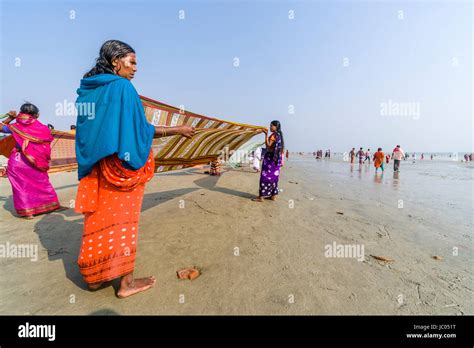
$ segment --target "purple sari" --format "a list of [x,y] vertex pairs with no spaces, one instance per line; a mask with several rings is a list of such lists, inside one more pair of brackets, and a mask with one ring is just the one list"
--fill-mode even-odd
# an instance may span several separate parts
[[19,216],[25,216],[48,212],[59,209],[60,207],[57,195],[49,180],[48,172],[51,150],[51,143],[53,138],[48,127],[39,122],[35,117],[27,114],[19,114],[15,123],[7,126],[15,140],[15,146],[10,155],[7,168],[7,175],[12,187],[14,206]]
[[281,138],[278,133],[271,133],[275,138],[275,142],[272,149],[267,149],[267,150],[263,158],[262,168],[261,173],[259,187],[259,197],[267,197],[277,195],[279,191],[278,186],[279,175],[282,162],[282,153],[283,151]]

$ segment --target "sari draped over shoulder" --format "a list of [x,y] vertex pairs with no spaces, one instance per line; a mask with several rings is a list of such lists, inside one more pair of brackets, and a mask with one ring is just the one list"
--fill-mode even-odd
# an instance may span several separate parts
[[33,116],[28,114],[21,113],[16,117],[16,122],[7,126],[12,134],[15,144],[9,158],[7,170],[7,175],[12,187],[14,206],[19,216],[33,215],[48,212],[59,209],[60,207],[57,195],[49,180],[47,170],[49,169],[51,156],[51,143],[53,138],[48,127],[40,122]]
[[85,281],[90,284],[108,281],[133,272],[137,247],[139,220],[145,185],[154,175],[154,160],[151,148],[155,128],[147,122],[139,96],[130,81],[119,76],[108,74],[101,74],[82,79],[76,103],[78,114],[76,129],[76,152],[78,163],[79,186],[75,203],[75,211],[84,214],[84,228],[81,248],[77,262]]
[[96,163],[110,155],[117,154],[118,157],[128,169],[137,170],[144,166],[150,151],[155,131],[154,126],[147,121],[140,97],[129,80],[119,76],[110,74],[101,74],[82,79],[80,87],[77,91],[78,95],[76,102],[77,113],[76,132],[76,154],[78,165],[78,176],[79,180],[89,174]]

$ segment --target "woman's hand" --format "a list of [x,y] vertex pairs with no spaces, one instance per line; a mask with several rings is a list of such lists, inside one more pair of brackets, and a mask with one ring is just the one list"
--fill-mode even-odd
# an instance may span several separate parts
[[180,126],[179,129],[179,134],[187,138],[191,138],[193,137],[195,132],[195,128],[190,126]]
[[191,138],[193,137],[195,132],[195,128],[194,127],[186,126],[176,126],[172,127],[158,126],[160,127],[155,127],[155,133],[154,138],[158,138],[176,135],[180,135],[185,137],[187,138]]
[[13,111],[9,111],[6,115],[8,115],[8,116],[2,123],[1,121],[1,126],[3,129],[3,125],[7,125],[16,118],[17,112],[12,110]]

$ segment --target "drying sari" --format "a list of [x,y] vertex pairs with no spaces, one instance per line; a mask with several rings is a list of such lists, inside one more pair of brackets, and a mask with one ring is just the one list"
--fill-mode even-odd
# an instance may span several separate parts
[[154,176],[154,159],[151,147],[155,128],[147,122],[139,96],[130,81],[117,75],[107,74],[101,74],[82,79],[76,103],[78,114],[76,129],[76,152],[78,163],[78,176],[80,181],[74,210],[84,214],[84,228],[81,248],[77,262],[85,281],[90,284],[108,281],[133,272],[137,245],[138,227],[145,183]]
[[272,148],[268,148],[263,158],[262,168],[261,173],[259,187],[259,197],[265,197],[278,195],[279,190],[278,187],[278,183],[281,165],[282,165],[282,151],[283,153],[281,137],[277,132],[272,133],[271,137],[274,137],[275,141]]
[[7,169],[7,175],[12,187],[14,207],[18,215],[23,216],[33,215],[53,211],[59,209],[60,207],[57,195],[49,180],[48,172],[51,150],[51,144],[53,138],[48,127],[44,125],[31,115],[21,113],[16,117],[16,122],[7,126],[11,132],[15,141],[15,145],[9,157]]

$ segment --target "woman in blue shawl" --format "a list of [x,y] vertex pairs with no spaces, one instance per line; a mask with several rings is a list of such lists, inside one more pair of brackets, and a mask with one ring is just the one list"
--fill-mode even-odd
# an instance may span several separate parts
[[[276,120],[271,122],[270,126],[270,130],[272,133],[268,138],[266,135],[266,151],[263,160],[259,186],[259,197],[252,199],[253,201],[262,202],[264,198],[268,198],[272,200],[276,200],[276,196],[279,194],[278,184],[283,153],[284,145],[283,135],[281,129],[281,125],[279,121]],[[264,134],[267,134],[266,130]]]
[[127,44],[117,40],[108,40],[102,46],[95,67],[87,73],[81,81],[76,104],[78,115],[76,129],[76,153],[78,164],[79,185],[74,210],[84,214],[84,231],[78,261],[80,271],[91,290],[97,290],[116,278],[121,278],[120,285],[117,295],[121,299],[151,288],[155,283],[155,277],[135,279],[133,273],[138,239],[138,225],[145,184],[154,176],[154,160],[151,148],[153,138],[171,135],[181,135],[189,138],[194,135],[194,128],[184,125],[176,127],[155,127],[147,122],[139,96],[131,82],[137,70],[135,51]]

